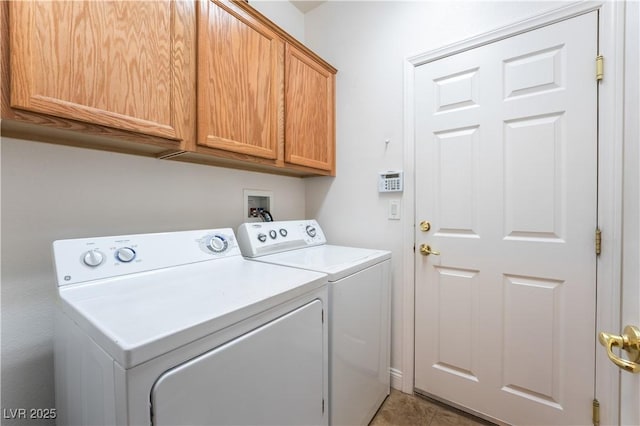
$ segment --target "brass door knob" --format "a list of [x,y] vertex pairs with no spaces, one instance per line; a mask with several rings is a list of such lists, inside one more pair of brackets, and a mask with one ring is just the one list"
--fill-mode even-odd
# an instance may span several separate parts
[[[609,359],[620,368],[631,373],[640,373],[640,329],[634,326],[627,325],[624,330],[622,335],[616,335],[604,332],[599,333],[599,341],[606,348]],[[613,346],[619,347],[627,352],[629,360],[621,358],[614,354],[612,350]]]
[[440,255],[440,252],[432,249],[431,246],[430,246],[426,244],[421,244],[420,247],[420,253],[425,256],[433,254],[434,255]]
[[429,221],[421,221],[419,225],[420,225],[420,229],[422,232],[426,232],[430,230],[431,229],[431,225]]

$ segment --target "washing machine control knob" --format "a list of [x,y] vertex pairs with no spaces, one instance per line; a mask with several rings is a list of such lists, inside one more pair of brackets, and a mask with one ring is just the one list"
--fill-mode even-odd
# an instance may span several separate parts
[[228,243],[226,239],[222,236],[218,235],[213,235],[209,240],[207,244],[207,248],[211,251],[215,253],[221,253],[225,251],[228,247]]
[[285,228],[281,228],[280,230],[279,228],[279,232],[282,237],[287,237],[288,233],[288,232]]
[[272,239],[276,239],[277,235],[277,232],[275,230],[271,230],[269,231],[269,235]]
[[136,256],[136,251],[129,247],[123,247],[118,249],[117,248],[115,255],[116,259],[122,262],[127,263],[128,263],[134,260]]
[[90,267],[96,267],[100,265],[104,260],[104,255],[100,252],[97,250],[90,250],[83,255],[83,260],[84,264]]
[[307,225],[306,227],[306,231],[309,236],[313,238],[316,236],[317,232],[315,227],[311,225]]
[[267,235],[263,233],[259,233],[257,237],[259,241],[264,243],[267,239]]

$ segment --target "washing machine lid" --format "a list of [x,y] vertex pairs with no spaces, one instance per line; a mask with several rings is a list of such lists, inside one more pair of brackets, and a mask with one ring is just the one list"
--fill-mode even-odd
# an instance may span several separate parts
[[327,276],[320,273],[249,261],[239,256],[235,256],[210,262],[201,262],[107,279],[92,281],[78,285],[61,287],[59,292],[62,309],[125,369],[130,368],[306,293],[326,285]]
[[326,244],[318,246],[288,251],[259,257],[254,260],[322,272],[328,275],[329,282],[334,282],[366,268],[391,258],[391,252],[387,251],[331,245]]

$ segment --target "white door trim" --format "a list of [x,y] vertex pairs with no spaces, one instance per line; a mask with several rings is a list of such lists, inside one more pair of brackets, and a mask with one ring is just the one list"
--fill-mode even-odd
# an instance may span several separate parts
[[[401,390],[412,394],[414,387],[414,324],[415,282],[414,229],[416,221],[415,212],[415,191],[414,76],[416,66],[445,57],[595,10],[600,12],[600,51],[605,57],[605,77],[600,84],[599,99],[599,139],[598,222],[603,234],[603,251],[598,261],[597,311],[596,330],[620,330],[620,307],[622,243],[623,112],[624,102],[624,7],[624,2],[586,1],[571,4],[460,42],[407,58],[404,67],[404,113],[405,155],[404,160],[405,182],[405,212],[403,233],[404,259],[403,270],[407,278],[403,291],[402,359]],[[601,348],[592,348],[596,353],[596,394],[601,404],[601,425],[619,424],[619,394],[620,374],[611,374],[610,362]],[[594,80],[595,76],[595,61],[594,57]]]
[[[624,54],[625,8],[624,2],[607,2],[600,8],[600,53],[605,56],[605,77],[600,85],[599,106],[599,196],[598,205],[599,225],[603,232],[603,251],[598,263],[597,331],[622,330],[621,323],[622,247],[623,178],[624,94]],[[603,424],[620,424],[620,370],[611,368],[610,361],[600,346],[596,350],[596,391],[601,404],[601,416]]]
[[[624,193],[624,210],[623,273],[622,303],[621,310],[621,326],[629,324],[640,324],[640,263],[640,248],[638,244],[640,233],[640,172],[638,168],[640,157],[640,146],[638,146],[638,138],[640,134],[640,125],[637,120],[640,115],[640,82],[638,78],[640,74],[640,49],[637,43],[630,42],[625,45],[625,108]],[[621,376],[621,414],[620,423],[626,425],[640,425],[640,376],[624,373]],[[640,2],[627,2],[625,14],[625,40],[640,40]]]

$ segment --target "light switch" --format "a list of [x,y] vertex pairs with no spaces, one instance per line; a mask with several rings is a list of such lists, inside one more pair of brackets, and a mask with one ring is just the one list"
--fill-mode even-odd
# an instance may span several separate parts
[[389,202],[388,215],[388,219],[391,220],[400,220],[400,201],[398,200],[390,200]]

